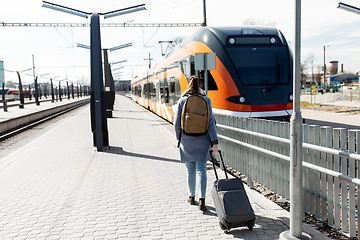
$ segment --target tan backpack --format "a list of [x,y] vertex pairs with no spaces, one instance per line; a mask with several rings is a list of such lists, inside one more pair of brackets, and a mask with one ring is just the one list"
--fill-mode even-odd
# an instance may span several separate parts
[[182,110],[181,121],[181,128],[185,134],[190,135],[196,136],[200,135],[204,135],[208,129],[210,116],[209,109],[207,102],[204,97],[199,94],[186,94],[188,97],[184,105]]

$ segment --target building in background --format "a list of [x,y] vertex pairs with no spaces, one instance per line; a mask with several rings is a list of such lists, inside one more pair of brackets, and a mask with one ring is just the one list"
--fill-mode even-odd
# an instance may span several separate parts
[[120,81],[115,81],[114,86],[115,84],[115,91],[130,91],[131,89],[131,80],[124,80]]
[[5,83],[4,69],[4,65],[3,61],[0,61],[0,88],[2,88],[2,85],[4,81]]

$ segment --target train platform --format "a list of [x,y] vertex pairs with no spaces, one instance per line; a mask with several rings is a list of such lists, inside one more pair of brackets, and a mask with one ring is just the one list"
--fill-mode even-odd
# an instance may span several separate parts
[[[211,163],[207,165],[208,185],[206,201],[208,210],[204,212],[186,202],[188,198],[186,168],[179,160],[179,155],[172,125],[123,96],[117,95],[112,118],[108,118],[109,144],[109,151],[101,152],[94,151],[90,123],[90,111],[88,105],[75,111],[69,116],[48,127],[43,134],[14,149],[0,160],[0,239],[242,239],[246,240],[263,239],[278,239],[280,233],[289,229],[289,213],[254,190],[245,187],[256,215],[256,221],[252,232],[246,228],[234,228],[228,234],[220,229],[214,205],[211,198],[211,186],[215,179]],[[303,231],[311,235],[313,239],[329,239],[304,223]],[[220,177],[224,177],[223,171],[218,170]]]
[[0,134],[16,129],[28,124],[50,116],[55,113],[74,107],[78,105],[85,104],[90,101],[90,96],[83,96],[85,97],[65,99],[61,101],[57,101],[51,102],[51,100],[43,99],[38,106],[34,101],[26,101],[23,108],[19,108],[19,101],[15,102],[11,102],[12,106],[7,108],[7,111],[4,111],[4,109],[0,109]]
[[3,108],[3,103],[0,103],[0,122],[13,119],[15,118],[24,116],[50,109],[50,108],[54,108],[85,99],[90,99],[90,96],[86,96],[84,97],[76,98],[78,97],[68,99],[63,97],[62,101],[58,100],[58,101],[51,102],[50,98],[48,99],[40,99],[40,104],[38,105],[35,104],[35,101],[25,101],[24,108],[20,109],[19,106],[20,101],[8,102],[8,107],[6,113]]

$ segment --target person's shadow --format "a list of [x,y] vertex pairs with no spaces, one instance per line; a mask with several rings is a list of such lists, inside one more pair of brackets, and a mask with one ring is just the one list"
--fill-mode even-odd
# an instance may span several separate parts
[[185,163],[177,159],[165,158],[157,156],[148,155],[144,154],[134,153],[123,150],[123,148],[121,147],[110,146],[107,152],[111,154],[114,154],[128,156],[132,157],[141,158],[152,160],[164,161],[178,163],[182,164]]

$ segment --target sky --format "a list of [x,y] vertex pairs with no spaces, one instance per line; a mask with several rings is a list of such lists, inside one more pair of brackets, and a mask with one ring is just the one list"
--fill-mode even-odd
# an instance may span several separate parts
[[[4,62],[4,69],[14,71],[20,71],[32,68],[34,58],[35,76],[42,76],[38,82],[48,82],[50,77],[56,80],[65,80],[75,83],[90,83],[90,50],[77,47],[77,43],[90,45],[90,29],[86,27],[2,27],[1,22],[8,23],[90,23],[90,18],[84,18],[42,7],[42,0],[0,0],[0,60]],[[339,0],[301,0],[301,61],[305,62],[312,55],[316,65],[323,65],[324,53],[324,45],[327,67],[329,62],[335,60],[344,65],[344,72],[355,72],[360,70],[360,15],[338,9]],[[102,48],[109,48],[131,42],[133,46],[109,53],[109,61],[114,62],[126,59],[126,63],[114,66],[125,67],[113,72],[123,72],[114,80],[130,80],[148,69],[150,52],[152,66],[162,60],[159,41],[173,40],[178,37],[187,37],[200,27],[159,28],[155,27],[101,27],[101,40]],[[147,10],[107,19],[100,17],[100,23],[203,23],[203,0],[78,0],[74,1],[66,0],[47,0],[50,2],[87,12],[98,12],[103,13],[144,3]],[[206,9],[207,23],[208,27],[227,26],[242,26],[246,19],[252,19],[258,22],[268,23],[273,22],[278,29],[283,32],[292,49],[294,48],[295,18],[295,0],[254,0],[250,1],[240,0],[206,0]],[[33,82],[32,70],[21,73],[22,80],[25,84]],[[5,71],[5,81],[18,81],[15,73]],[[343,0],[344,3],[360,8],[359,0]]]

